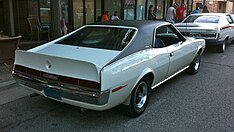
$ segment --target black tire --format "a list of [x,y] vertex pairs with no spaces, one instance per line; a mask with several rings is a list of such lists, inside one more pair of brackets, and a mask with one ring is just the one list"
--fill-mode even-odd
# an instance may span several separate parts
[[225,51],[226,45],[226,41],[228,40],[224,40],[222,44],[221,45],[217,45],[217,52],[219,53],[223,53]]
[[197,73],[199,71],[200,65],[200,53],[197,53],[194,59],[191,63],[188,69],[189,74],[193,74],[192,75]]
[[146,76],[145,78],[141,79],[138,83],[134,89],[131,94],[131,98],[130,103],[127,107],[129,116],[133,117],[137,117],[142,114],[145,110],[147,106],[149,98],[150,88],[149,84],[149,80]]

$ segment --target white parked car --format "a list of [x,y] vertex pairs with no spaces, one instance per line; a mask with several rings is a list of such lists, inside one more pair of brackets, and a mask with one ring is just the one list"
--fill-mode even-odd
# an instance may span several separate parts
[[145,21],[111,21],[109,22],[102,22],[84,26],[67,35],[53,41],[27,51],[17,50],[15,58],[14,68],[12,73],[17,82],[31,90],[46,97],[62,102],[81,107],[94,110],[106,110],[121,104],[126,105],[129,114],[134,117],[139,116],[146,108],[148,101],[150,91],[177,74],[186,69],[193,74],[198,72],[200,65],[200,56],[203,52],[205,47],[205,39],[185,38],[174,26],[167,22]]
[[180,23],[175,24],[176,28],[181,31],[181,32],[184,36],[188,36],[192,37],[205,39],[207,45],[213,45],[217,46],[217,52],[224,52],[227,44],[232,42],[234,38],[234,22],[230,14],[222,13],[202,13],[200,14],[192,14],[187,17]]

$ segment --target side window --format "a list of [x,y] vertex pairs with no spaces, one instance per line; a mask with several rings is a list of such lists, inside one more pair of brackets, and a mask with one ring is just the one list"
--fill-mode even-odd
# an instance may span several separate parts
[[156,30],[155,43],[157,48],[159,48],[175,44],[179,42],[180,40],[176,32],[173,30],[174,28],[173,26],[165,25],[164,26],[158,27]]
[[232,19],[234,23],[234,14],[231,14],[230,16]]
[[229,14],[227,17],[226,15],[226,18],[230,25],[231,24],[233,23],[233,20]]

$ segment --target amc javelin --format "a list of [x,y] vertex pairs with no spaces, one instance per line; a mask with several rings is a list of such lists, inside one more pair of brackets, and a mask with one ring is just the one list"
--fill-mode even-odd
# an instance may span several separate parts
[[234,39],[234,23],[233,19],[230,14],[226,13],[200,13],[196,14],[192,14],[187,17],[180,23],[175,24],[176,27],[183,35],[198,38],[205,39],[206,43],[206,45],[211,45],[216,46],[216,48],[217,52],[222,53],[225,51],[226,45],[231,43]]
[[139,116],[146,109],[149,98],[150,91],[174,76],[186,69],[189,73],[194,74],[198,72],[200,65],[200,57],[204,50],[205,46],[205,39],[185,38],[174,26],[169,23],[161,21],[110,21],[108,22],[101,22],[83,26],[67,35],[53,41],[27,51],[17,50],[16,52],[14,66],[12,73],[15,79],[18,83],[34,92],[55,100],[80,107],[99,111],[109,109],[118,105],[123,104],[128,114],[133,117]]

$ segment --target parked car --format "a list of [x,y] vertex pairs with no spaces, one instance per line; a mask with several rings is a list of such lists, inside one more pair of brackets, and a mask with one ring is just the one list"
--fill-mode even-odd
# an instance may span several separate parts
[[99,111],[109,109],[118,105],[122,104],[126,105],[126,109],[131,116],[135,117],[140,115],[146,108],[149,98],[150,91],[177,74],[187,69],[192,74],[198,73],[200,65],[200,56],[203,52],[205,47],[205,39],[185,38],[174,26],[167,22],[145,21],[111,21],[109,22],[101,22],[83,26],[69,34],[53,41],[27,51],[17,50],[15,59],[14,68],[12,73],[15,79],[18,83],[35,92],[49,98],[76,106]]
[[217,46],[217,52],[221,52],[221,53],[225,51],[226,45],[232,42],[234,38],[234,26],[233,22],[234,22],[230,14],[222,13],[202,13],[200,14],[192,14],[187,17],[180,23],[175,24],[176,28],[180,30],[183,35],[198,38],[202,38],[206,40],[206,44],[209,45],[213,45]]

